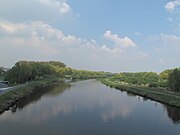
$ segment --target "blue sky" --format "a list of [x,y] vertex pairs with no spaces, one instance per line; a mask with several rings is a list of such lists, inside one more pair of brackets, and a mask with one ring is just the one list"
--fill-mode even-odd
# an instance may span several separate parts
[[179,67],[180,59],[180,0],[107,0],[39,0],[0,0],[0,58],[0,66],[11,67],[16,61],[23,60],[48,60],[57,60],[62,61],[71,67],[81,69],[104,71],[119,72],[126,71],[130,72],[139,71],[154,71],[159,72],[165,69],[170,68]]
[[95,36],[99,35],[107,29],[112,29],[112,31],[116,32],[120,32],[124,35],[130,35],[134,34],[134,32],[140,31],[145,34],[154,34],[159,33],[167,29],[168,22],[166,22],[166,18],[168,14],[164,8],[164,6],[167,2],[160,0],[149,1],[145,0],[132,0],[108,0],[104,1],[104,0],[93,1],[83,0],[85,1],[79,0],[75,1],[70,1],[68,2],[72,4],[72,6],[75,11],[76,12],[80,14],[80,16],[78,20],[79,24],[81,27],[90,31],[90,35],[88,35],[86,31],[81,36],[85,35],[89,36]]

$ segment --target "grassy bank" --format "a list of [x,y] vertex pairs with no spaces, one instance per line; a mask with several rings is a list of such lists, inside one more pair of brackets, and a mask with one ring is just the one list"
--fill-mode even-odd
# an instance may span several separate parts
[[131,85],[126,85],[116,82],[110,81],[112,80],[104,79],[106,80],[102,80],[102,83],[113,88],[115,88],[123,91],[127,91],[140,96],[145,97],[149,99],[173,106],[178,107],[180,108],[180,93],[168,91],[164,89],[155,88],[151,88],[139,86]]
[[56,78],[45,78],[43,79],[34,81],[15,90],[7,92],[7,93],[0,95],[0,113],[1,113],[8,109],[19,100],[23,98],[32,94],[38,90],[49,86],[57,84],[61,81],[63,80]]

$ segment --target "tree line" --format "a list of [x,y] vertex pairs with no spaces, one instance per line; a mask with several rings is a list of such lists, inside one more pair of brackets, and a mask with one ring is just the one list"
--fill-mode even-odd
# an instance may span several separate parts
[[38,62],[32,61],[20,61],[15,63],[15,64],[11,69],[6,72],[5,72],[1,66],[0,71],[0,75],[6,76],[3,78],[13,84],[18,84],[23,83],[45,77],[58,77],[62,78],[81,79],[88,79],[99,78],[103,78],[111,76],[111,80],[120,82],[122,83],[138,85],[142,85],[152,87],[162,87],[167,88],[171,90],[180,92],[180,68],[166,70],[158,74],[154,72],[148,72],[128,73],[126,72],[117,74],[113,77],[114,74],[107,72],[101,72],[82,70],[78,70],[67,67],[64,63],[57,61]]
[[17,84],[23,83],[45,77],[59,77],[63,78],[80,79],[84,79],[99,78],[106,77],[113,74],[106,72],[99,72],[82,70],[78,70],[67,67],[66,66],[64,63],[57,61],[40,62],[30,61],[20,61],[16,63],[15,64],[11,69],[7,71],[5,76],[5,80],[8,80],[10,83]]
[[129,84],[145,85],[156,85],[156,84],[158,81],[159,77],[157,73],[151,72],[145,72],[133,73],[129,73],[123,72],[125,73],[120,73],[113,77],[112,80],[117,81]]
[[177,68],[173,70],[169,73],[168,80],[168,84],[169,88],[173,90],[174,91],[180,92],[180,68]]
[[173,91],[175,91],[180,92],[180,68],[175,68],[177,69],[166,70],[158,74],[154,72],[143,72],[133,73],[129,73],[123,72],[125,73],[120,73],[111,78],[112,81],[116,81],[127,84],[134,85],[144,85],[150,87],[161,87],[169,89]]

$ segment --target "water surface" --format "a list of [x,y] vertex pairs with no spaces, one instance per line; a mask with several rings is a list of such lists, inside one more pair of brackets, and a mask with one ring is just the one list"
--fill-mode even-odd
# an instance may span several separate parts
[[180,135],[180,109],[168,106],[136,96],[132,94],[107,87],[96,80],[88,80],[84,81],[75,82],[68,84],[61,84],[58,86],[41,90],[35,94],[18,102],[16,106],[12,107],[11,109],[0,116],[0,135]]

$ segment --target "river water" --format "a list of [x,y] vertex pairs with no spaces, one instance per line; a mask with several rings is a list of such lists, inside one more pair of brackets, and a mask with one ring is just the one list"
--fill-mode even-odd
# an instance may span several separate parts
[[73,82],[69,84],[61,84],[58,86],[41,90],[37,93],[18,102],[11,110],[7,111],[0,116],[0,135],[180,135],[180,109],[168,106],[136,96],[132,94],[107,87],[96,80],[87,80],[83,81]]

